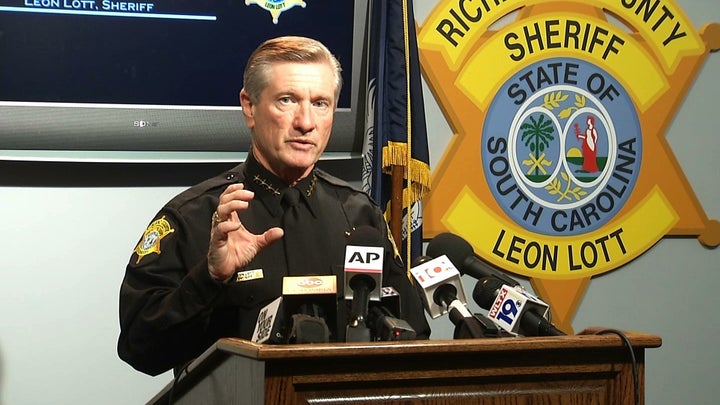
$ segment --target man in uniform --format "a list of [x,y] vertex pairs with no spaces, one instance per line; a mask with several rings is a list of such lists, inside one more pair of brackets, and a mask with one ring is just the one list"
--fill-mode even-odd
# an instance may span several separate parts
[[[194,186],[175,197],[160,210],[145,232],[130,258],[120,292],[120,334],[117,348],[120,357],[138,370],[153,375],[185,365],[222,337],[251,338],[260,309],[282,294],[282,277],[308,275],[336,275],[341,281],[346,244],[355,228],[370,226],[378,230],[386,255],[382,284],[394,287],[400,294],[403,312],[396,317],[406,320],[414,329],[418,338],[429,338],[430,331],[419,296],[407,276],[406,268],[396,254],[381,211],[366,194],[315,167],[329,140],[334,114],[342,83],[340,64],[324,45],[314,40],[301,37],[280,37],[261,44],[250,57],[244,73],[244,86],[240,93],[240,102],[246,123],[252,132],[252,146],[246,161],[228,172]],[[331,331],[333,340],[343,341],[347,311],[345,299],[338,295],[337,330]]]

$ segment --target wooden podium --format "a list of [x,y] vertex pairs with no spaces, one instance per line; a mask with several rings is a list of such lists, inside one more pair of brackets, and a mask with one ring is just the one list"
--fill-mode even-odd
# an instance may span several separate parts
[[[578,335],[558,337],[493,338],[483,339],[289,345],[262,345],[235,338],[221,339],[190,365],[186,374],[175,383],[170,383],[151,400],[149,404],[344,404],[500,404],[629,405],[634,404],[635,384],[631,351],[621,337],[615,334],[593,334],[597,331],[588,330]],[[632,346],[637,368],[637,384],[640,403],[644,403],[644,349],[661,346],[661,337],[633,332],[624,332]]]

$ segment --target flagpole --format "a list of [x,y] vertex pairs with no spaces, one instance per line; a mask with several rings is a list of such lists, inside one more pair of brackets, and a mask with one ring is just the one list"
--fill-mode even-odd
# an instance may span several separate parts
[[[407,173],[402,173],[402,176],[407,178],[408,188],[412,187],[413,178],[411,174],[412,168],[412,135],[413,131],[412,124],[412,118],[413,104],[410,81],[412,74],[410,66],[410,47],[409,40],[411,33],[410,28],[410,24],[415,22],[409,20],[408,7],[408,2],[414,0],[403,0],[402,9],[404,33],[403,37],[404,47],[405,75],[406,101],[406,129],[407,133],[406,164],[405,169]],[[413,201],[409,197],[406,205],[404,199],[404,187],[401,186],[400,198],[402,207],[406,208],[406,223],[402,225],[406,226],[406,264],[408,267],[408,272],[411,265],[412,255],[411,247],[412,243],[412,229],[411,225],[412,217],[411,213]],[[400,221],[402,224],[402,212]]]
[[398,242],[402,242],[402,225],[403,195],[404,167],[401,165],[391,165],[391,192],[390,215],[390,228],[393,239]]

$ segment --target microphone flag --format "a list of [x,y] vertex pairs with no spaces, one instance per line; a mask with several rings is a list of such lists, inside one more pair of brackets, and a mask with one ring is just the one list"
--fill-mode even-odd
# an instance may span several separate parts
[[409,270],[416,281],[418,286],[422,291],[421,297],[427,311],[433,319],[447,313],[447,309],[436,303],[434,298],[434,294],[437,289],[444,285],[452,285],[456,290],[456,299],[463,303],[467,302],[465,293],[461,278],[461,274],[449,259],[444,254],[434,259],[422,263]]
[[521,327],[521,320],[525,312],[533,312],[543,318],[546,318],[549,307],[546,303],[520,289],[506,285],[503,285],[499,290],[496,298],[492,305],[488,310],[488,317],[504,330],[513,334],[518,334]]
[[353,299],[353,289],[350,284],[353,277],[358,276],[366,276],[371,278],[375,282],[375,286],[369,293],[369,299],[372,301],[380,301],[382,288],[382,276],[384,260],[384,248],[372,246],[361,246],[347,245],[346,250],[344,269],[344,274],[345,278],[344,287],[344,293],[345,299]]
[[325,332],[321,333],[319,325],[314,325],[319,322],[327,325],[327,329],[334,335],[337,331],[337,280],[335,275],[308,275],[304,276],[287,276],[283,278],[283,312],[286,320],[292,324],[288,336],[291,343],[294,338],[296,343],[326,341]]
[[266,306],[262,308],[258,316],[258,319],[251,340],[253,342],[260,343],[264,343],[271,339],[273,329],[275,328],[275,324],[280,313],[280,306],[282,302],[282,296],[280,296]]

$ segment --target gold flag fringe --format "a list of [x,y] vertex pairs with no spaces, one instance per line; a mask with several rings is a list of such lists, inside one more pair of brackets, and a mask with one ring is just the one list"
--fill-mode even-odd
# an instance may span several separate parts
[[404,188],[403,195],[403,207],[407,207],[413,202],[421,200],[430,189],[430,171],[429,164],[415,159],[411,159],[408,165],[408,144],[401,142],[388,142],[388,145],[383,147],[382,156],[383,173],[390,174],[392,166],[396,165],[405,166],[404,179],[409,182],[408,186]]

